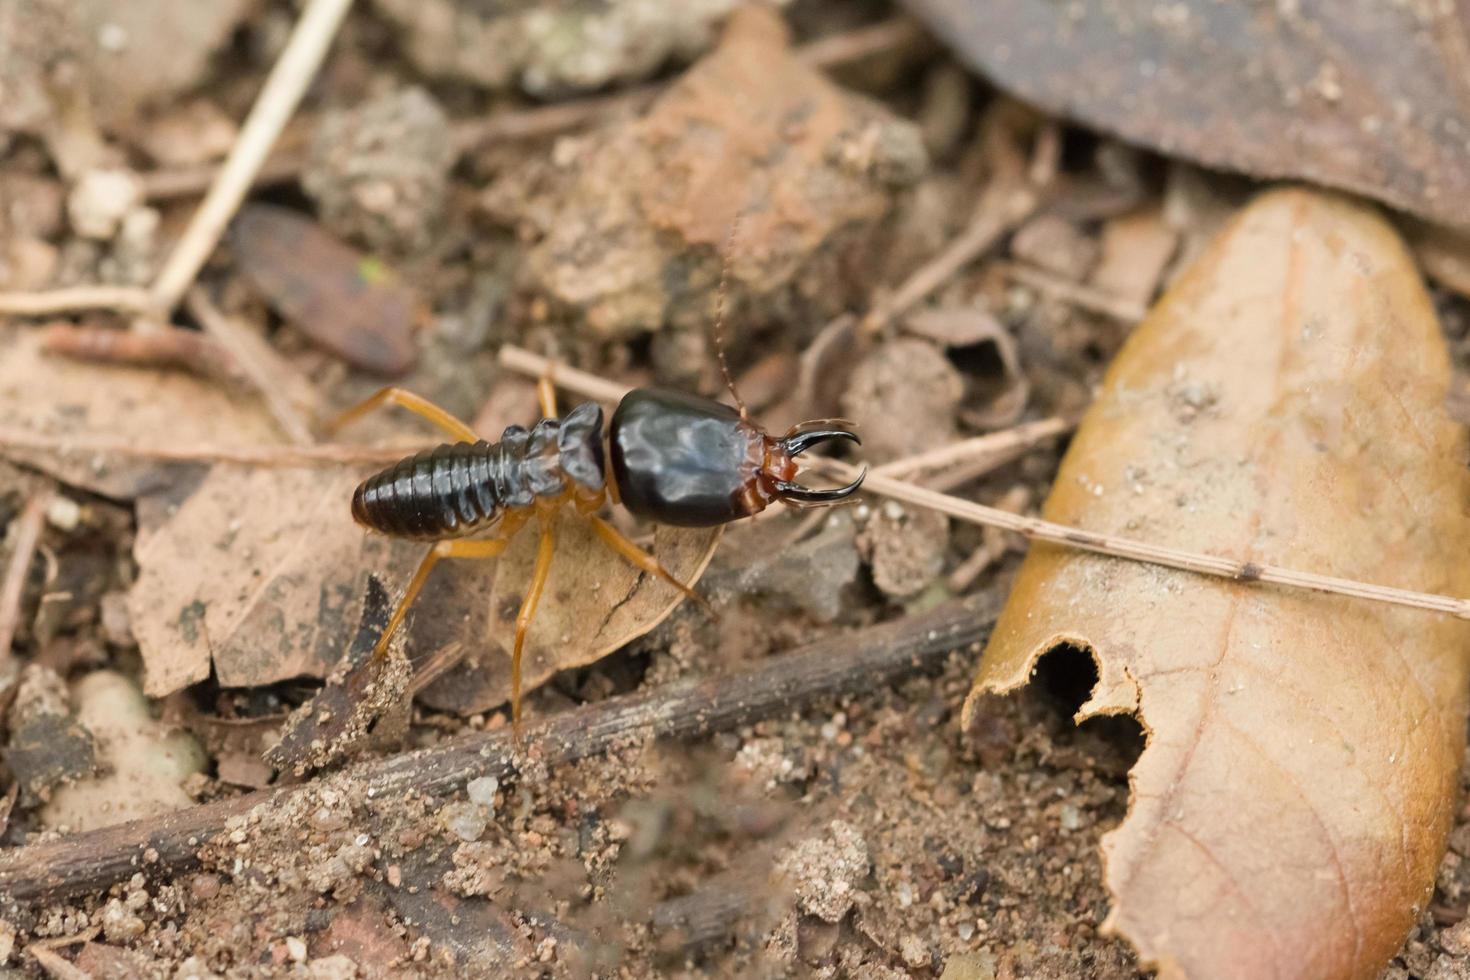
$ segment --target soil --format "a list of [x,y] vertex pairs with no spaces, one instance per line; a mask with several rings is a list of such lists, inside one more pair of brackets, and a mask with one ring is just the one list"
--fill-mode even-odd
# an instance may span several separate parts
[[[1242,196],[1241,182],[1137,151],[1030,111],[983,85],[914,31],[823,73],[787,50],[893,17],[887,3],[804,0],[749,14],[718,41],[724,3],[706,2],[657,31],[634,0],[607,3],[616,33],[537,20],[533,4],[465,4],[477,43],[520,39],[501,65],[432,43],[440,6],[382,1],[354,8],[287,141],[300,165],[254,191],[253,201],[298,210],[372,262],[388,261],[431,310],[413,325],[418,364],[396,382],[467,418],[523,423],[535,400],[524,380],[496,366],[495,350],[513,342],[629,384],[661,381],[717,395],[722,387],[707,320],[724,289],[728,356],[752,409],[777,433],[800,418],[850,416],[876,465],[1020,421],[1075,414],[1142,308]],[[627,745],[568,766],[527,761],[507,779],[477,779],[450,797],[375,793],[333,765],[288,806],[250,810],[200,846],[196,868],[161,874],[144,852],[133,878],[73,902],[3,910],[0,974],[109,977],[792,976],[887,978],[1138,977],[1131,948],[1106,934],[1100,839],[1123,819],[1142,733],[1130,719],[1072,725],[1094,677],[1090,659],[1065,648],[1047,656],[1024,694],[986,702],[968,731],[958,723],[980,649],[961,649],[933,674],[695,740]],[[781,513],[731,528],[701,584],[719,621],[688,605],[598,664],[562,672],[527,698],[533,719],[691,677],[713,679],[806,642],[926,610],[955,595],[1003,595],[1023,553],[1018,540],[871,500],[832,513]],[[210,18],[181,62],[208,70],[148,82],[149,100],[55,131],[35,112],[0,118],[0,290],[148,282],[197,199],[158,190],[221,155],[294,20],[295,3],[242,4],[226,33]],[[20,601],[14,660],[26,668],[5,720],[3,847],[67,839],[52,798],[107,771],[110,746],[84,727],[89,676],[140,688],[145,667],[126,595],[140,577],[134,538],[163,524],[204,477],[199,466],[154,466],[125,482],[71,463],[64,473],[32,453],[0,468],[0,516],[11,552],[34,494],[54,489]],[[168,756],[192,805],[294,780],[260,761],[290,712],[311,700],[329,666],[312,662],[253,687],[221,688],[216,675],[156,699],[125,745],[148,760]],[[326,404],[344,407],[384,383],[347,350],[323,348],[251,279],[227,244],[202,275],[211,293]],[[1461,809],[1433,899],[1387,977],[1470,977],[1470,805]],[[1035,206],[979,260],[944,278],[921,303],[872,328],[849,317],[884,301],[995,202],[985,195],[1010,172],[1052,170]],[[941,474],[946,490],[1032,512],[1045,497],[1062,446],[1047,444]],[[417,703],[354,747],[361,754],[392,753],[510,724],[506,708],[457,713]],[[660,99],[590,113],[567,131],[467,142],[465,124],[514,113],[675,81]],[[1470,361],[1465,300],[1436,292],[1457,363]],[[291,288],[338,289],[299,268]],[[127,330],[126,318],[95,314],[82,325]],[[90,376],[105,395],[117,365],[98,364]],[[413,683],[398,675],[375,691],[388,699]],[[181,802],[127,799],[128,813]],[[28,53],[51,44],[39,23]],[[733,262],[721,255],[738,221]]]

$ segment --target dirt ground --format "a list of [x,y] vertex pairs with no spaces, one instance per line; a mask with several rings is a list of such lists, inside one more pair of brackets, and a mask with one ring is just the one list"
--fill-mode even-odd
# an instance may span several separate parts
[[[1074,419],[1133,322],[1248,190],[1244,182],[1150,155],[1035,113],[986,87],[886,3],[800,0],[721,29],[731,3],[607,4],[578,30],[515,4],[459,4],[461,21],[445,35],[442,0],[378,0],[353,9],[279,156],[249,200],[308,219],[303,229],[267,209],[249,213],[201,275],[213,302],[267,349],[292,413],[325,417],[393,378],[490,432],[535,417],[534,383],[496,362],[502,344],[522,346],[619,382],[722,392],[709,321],[729,249],[726,346],[744,397],[774,432],[811,416],[854,419],[870,466],[1030,422]],[[958,721],[981,648],[971,644],[928,672],[693,739],[618,741],[583,761],[547,766],[530,750],[512,775],[477,779],[449,794],[376,794],[350,771],[320,776],[286,805],[236,815],[177,873],[139,857],[136,872],[83,898],[0,908],[0,973],[62,977],[757,976],[1011,978],[1138,976],[1132,950],[1100,931],[1108,910],[1098,842],[1124,815],[1142,731],[1130,720],[1071,724],[1095,674],[1079,651],[1049,654],[1025,694],[986,702],[968,731]],[[192,620],[154,621],[138,590],[159,579],[187,587],[222,567],[250,568],[249,523],[306,504],[256,491],[211,542],[184,542],[161,567],[142,556],[207,478],[198,463],[111,468],[29,449],[0,468],[5,555],[36,552],[9,612],[20,679],[6,688],[3,847],[55,843],[117,815],[154,815],[288,783],[261,760],[289,711],[312,698],[355,623],[366,581],[355,527],[304,564],[305,599],[269,607],[227,639],[194,640]],[[291,28],[294,3],[222,3],[194,37],[152,36],[141,13],[121,67],[98,54],[95,69],[134,76],[176,49],[167,78],[136,77],[125,98],[76,51],[93,112],[42,126],[17,101],[0,122],[0,289],[15,291],[84,283],[144,285],[157,271]],[[559,672],[527,698],[531,720],[756,665],[819,638],[848,635],[967,596],[1003,598],[1025,548],[1019,540],[872,497],[833,512],[787,512],[731,528],[700,582],[719,619],[686,604],[608,658]],[[191,336],[133,351],[40,322],[5,329],[9,360],[45,326],[48,365],[65,360],[66,404],[94,398],[111,436],[187,440],[131,404],[143,369],[253,399],[232,355]],[[415,664],[469,658],[379,730],[358,757],[431,747],[509,726],[503,656],[472,624],[444,597],[478,596],[457,578],[408,649]],[[1433,901],[1386,977],[1470,978],[1470,806],[1460,810]],[[1065,446],[1054,434],[929,473],[930,484],[1014,511],[1037,511]],[[78,437],[25,391],[59,382],[10,370],[0,386],[2,427]],[[983,254],[910,302],[901,288],[955,237],[998,222]],[[276,412],[219,433],[202,401],[178,426],[238,445],[265,442]],[[8,65],[26,89],[26,61],[75,27],[37,17]],[[1466,301],[1445,290],[1435,295],[1458,366],[1470,359]],[[406,290],[358,302],[343,281],[370,264],[392,268]],[[128,315],[87,314],[67,324],[131,337]],[[298,643],[291,616],[318,615],[322,632]],[[192,675],[159,694],[163,665]],[[372,468],[331,475],[348,488]]]

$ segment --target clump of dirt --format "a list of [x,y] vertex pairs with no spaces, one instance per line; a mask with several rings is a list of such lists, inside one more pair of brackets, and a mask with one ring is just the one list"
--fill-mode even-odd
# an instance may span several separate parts
[[729,272],[732,308],[760,305],[739,315],[759,321],[779,311],[793,323],[817,323],[838,311],[846,289],[822,253],[840,253],[871,232],[892,206],[894,191],[919,179],[927,165],[919,129],[873,103],[848,95],[792,53],[787,29],[774,12],[747,7],[732,19],[719,48],[674,83],[645,116],[579,139],[560,142],[550,160],[526,173],[512,173],[488,189],[485,207],[535,239],[526,257],[533,288],[573,312],[596,336],[611,339],[656,330],[669,323],[708,324],[721,272],[721,250],[733,233],[739,241]]
[[389,253],[410,252],[429,246],[438,230],[449,187],[448,174],[457,156],[447,115],[429,93],[417,86],[388,92],[365,103],[325,114],[312,136],[302,177],[302,188],[313,198],[323,223],[335,233],[359,241],[376,250]]

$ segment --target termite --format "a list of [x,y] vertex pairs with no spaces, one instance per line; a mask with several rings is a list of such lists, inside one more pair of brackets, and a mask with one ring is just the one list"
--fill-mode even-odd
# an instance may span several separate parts
[[830,439],[861,441],[844,420],[818,420],[799,424],[777,439],[752,420],[726,365],[721,336],[727,270],[720,282],[714,336],[721,371],[736,406],[675,390],[638,388],[623,397],[604,433],[604,410],[595,402],[584,403],[558,419],[552,378],[542,378],[537,387],[542,418],[531,427],[509,426],[497,442],[487,442],[447,411],[402,388],[386,388],[341,415],[330,427],[333,431],[378,407],[392,404],[421,415],[454,440],[406,458],[361,482],[350,503],[353,518],[368,530],[391,536],[432,542],[375,647],[373,658],[379,661],[436,563],[443,558],[489,559],[503,554],[513,536],[534,518],[540,536],[534,570],[517,616],[511,664],[513,725],[518,732],[521,718],[521,665],[524,642],[551,568],[556,512],[568,505],[590,522],[601,542],[643,571],[656,576],[709,608],[701,596],[597,513],[610,501],[651,522],[688,527],[713,527],[752,516],[778,501],[797,506],[831,505],[850,498],[861,486],[865,472],[843,488],[813,489],[794,482],[801,454]]

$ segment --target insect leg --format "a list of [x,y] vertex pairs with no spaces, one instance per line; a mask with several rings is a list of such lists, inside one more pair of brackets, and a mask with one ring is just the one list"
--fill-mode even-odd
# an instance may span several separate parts
[[538,379],[537,387],[538,399],[542,415],[547,418],[557,418],[557,399],[553,379],[549,368],[547,373]]
[[333,419],[325,428],[328,433],[333,434],[377,408],[387,405],[395,405],[406,409],[433,423],[457,441],[476,442],[480,438],[471,428],[443,409],[425,399],[402,388],[387,387]]
[[595,531],[608,547],[644,572],[657,576],[682,591],[685,595],[699,603],[712,618],[716,615],[708,601],[691,587],[679,581],[652,555],[646,552],[602,518],[591,516],[590,520]]
[[509,544],[508,537],[478,540],[452,540],[439,542],[432,546],[421,561],[411,580],[403,597],[399,602],[375,647],[372,655],[375,660],[381,658],[385,653],[392,637],[405,618],[410,607],[423,587],[431,571],[441,558],[471,558],[486,559],[499,556]]
[[525,638],[547,581],[554,549],[553,515],[543,513],[539,518],[540,535],[536,560],[532,576],[516,619],[516,628],[512,658],[512,715],[513,729],[519,733],[521,717],[521,667]]

